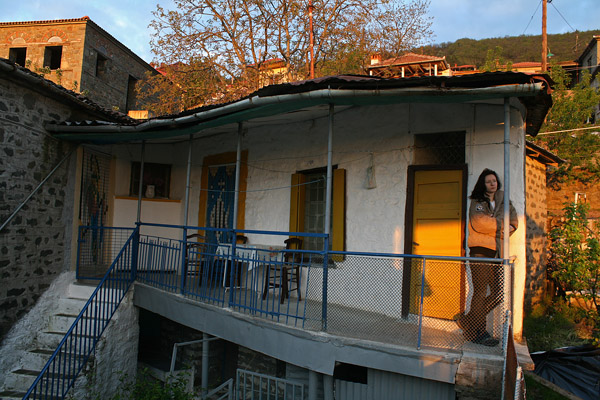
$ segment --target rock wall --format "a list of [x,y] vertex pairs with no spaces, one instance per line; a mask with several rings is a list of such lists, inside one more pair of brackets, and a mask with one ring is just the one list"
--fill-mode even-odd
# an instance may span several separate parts
[[[16,215],[0,234],[0,341],[15,322],[29,310],[58,274],[68,269],[66,254],[70,253],[70,238],[75,164],[74,152]],[[33,191],[38,185],[70,151],[72,145],[61,142],[51,137],[42,127],[45,122],[66,120],[71,114],[69,107],[0,77],[0,223],[4,222]]]
[[547,234],[546,230],[547,224],[546,191],[546,170],[545,165],[527,156],[526,161],[526,229],[527,251],[525,297],[524,304],[525,310],[530,310],[535,303],[541,300],[545,293],[546,281],[547,243]]

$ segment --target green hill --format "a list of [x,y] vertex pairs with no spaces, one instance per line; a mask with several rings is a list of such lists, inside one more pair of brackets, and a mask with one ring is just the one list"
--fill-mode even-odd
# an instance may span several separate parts
[[[472,64],[481,67],[484,63],[488,49],[494,49],[498,46],[503,49],[502,56],[507,61],[517,62],[532,61],[539,61],[541,57],[541,35],[521,35],[519,36],[476,40],[464,38],[456,41],[427,46],[416,49],[416,53],[439,56],[445,56],[450,66]],[[552,60],[561,61],[570,61],[575,60],[579,57],[594,35],[600,35],[600,30],[591,30],[593,31],[576,32],[561,34],[548,34],[548,48],[553,55]]]

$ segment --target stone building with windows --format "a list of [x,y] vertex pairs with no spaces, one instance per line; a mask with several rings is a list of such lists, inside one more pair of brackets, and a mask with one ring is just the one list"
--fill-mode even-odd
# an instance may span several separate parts
[[0,58],[5,58],[42,75],[46,78],[69,89],[82,93],[92,100],[105,107],[125,112],[136,109],[136,99],[135,90],[136,82],[143,78],[145,73],[149,71],[155,73],[155,69],[86,16],[81,18],[44,21],[16,22],[0,22]]

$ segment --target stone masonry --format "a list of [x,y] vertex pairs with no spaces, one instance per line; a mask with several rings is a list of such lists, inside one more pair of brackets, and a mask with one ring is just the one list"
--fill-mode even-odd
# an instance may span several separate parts
[[547,221],[546,198],[546,166],[533,158],[526,157],[526,222],[527,258],[526,266],[527,268],[525,292],[525,309],[530,310],[533,305],[542,299],[545,293],[546,281],[547,242],[546,229]]
[[[0,275],[2,282],[0,289],[0,337],[6,333],[13,323],[33,306],[40,295],[58,274],[65,269],[65,235],[71,215],[64,207],[70,199],[67,191],[70,170],[75,165],[66,163],[54,174],[34,197],[29,201],[6,228],[0,232]],[[21,90],[16,84],[0,79],[0,220],[4,222],[67,153],[71,147],[52,138],[42,128],[42,122],[65,120],[70,114],[68,108],[43,98],[34,92]]]
[[3,224],[16,209],[67,155],[72,154],[22,208],[0,234],[0,341],[21,316],[28,312],[58,274],[70,268],[69,262],[71,249],[76,162],[75,145],[59,141],[48,134],[44,129],[44,123],[68,120],[93,119],[117,120],[123,116],[100,108],[92,103],[82,101],[72,93],[24,69],[0,59],[0,223]]
[[[157,73],[152,67],[87,17],[82,18],[47,21],[19,22],[0,22],[0,58],[10,58],[12,49],[25,49],[25,66],[35,72],[42,73],[49,79],[71,90],[83,93],[92,100],[110,109],[117,109],[124,112],[135,108],[135,92],[133,88],[136,81],[143,78],[146,72]],[[43,70],[47,47],[62,47],[62,54],[59,69]]]

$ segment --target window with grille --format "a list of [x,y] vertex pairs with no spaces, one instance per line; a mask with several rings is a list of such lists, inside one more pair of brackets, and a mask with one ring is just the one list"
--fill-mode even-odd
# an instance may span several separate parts
[[420,134],[415,135],[414,144],[414,164],[419,165],[453,165],[465,163],[465,132],[444,132],[446,133]]
[[[171,165],[155,163],[144,163],[144,168],[142,186],[142,196],[146,198],[169,198],[171,169]],[[140,168],[141,166],[140,162],[133,162],[131,168],[130,191],[130,195],[137,197],[139,193]]]
[[110,163],[110,158],[102,154],[90,151],[85,149],[83,158],[81,184],[81,199],[80,204],[79,217],[83,225],[88,226],[106,226],[106,215],[108,208],[108,194]]

